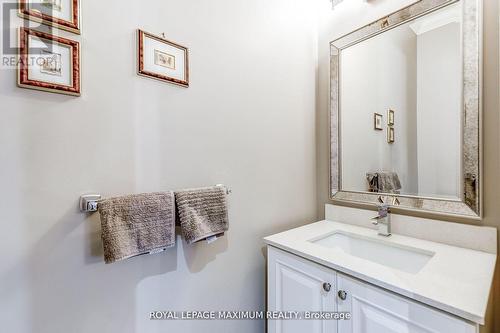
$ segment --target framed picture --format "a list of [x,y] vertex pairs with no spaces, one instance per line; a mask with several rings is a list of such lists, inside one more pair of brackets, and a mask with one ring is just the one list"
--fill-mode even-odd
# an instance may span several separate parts
[[388,125],[390,126],[394,126],[395,124],[395,111],[390,109],[388,111]]
[[392,144],[393,143],[395,142],[395,129],[392,127],[388,127],[387,138],[388,143]]
[[19,0],[19,15],[24,18],[29,20],[34,21],[78,34],[80,34],[80,0]]
[[166,39],[143,31],[139,29],[138,32],[138,74],[144,76],[185,87],[189,87],[189,50],[185,47],[167,40]]
[[80,96],[80,48],[78,42],[55,36],[42,32],[26,28],[20,28],[20,35],[19,39],[20,51],[20,59],[18,67],[18,84],[20,87],[76,96]]
[[375,113],[374,116],[374,129],[377,130],[383,130],[383,123],[382,125],[383,120],[383,116],[381,114]]

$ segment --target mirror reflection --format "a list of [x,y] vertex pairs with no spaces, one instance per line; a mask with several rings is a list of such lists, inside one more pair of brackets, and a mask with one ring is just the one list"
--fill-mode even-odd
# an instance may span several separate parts
[[463,197],[462,164],[462,94],[463,88],[462,65],[462,11],[460,2],[433,12],[353,45],[343,50],[340,62],[340,102],[341,182],[343,191],[389,193],[458,200]]

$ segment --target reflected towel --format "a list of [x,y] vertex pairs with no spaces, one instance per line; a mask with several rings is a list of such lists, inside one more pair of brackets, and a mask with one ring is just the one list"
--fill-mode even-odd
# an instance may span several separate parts
[[213,236],[219,236],[228,230],[229,225],[228,220],[228,214],[226,194],[226,187],[218,186],[204,188],[175,191],[175,198],[179,220],[182,232],[187,243],[190,244],[206,239]]
[[395,172],[379,172],[378,175],[378,180],[379,192],[386,193],[390,193],[399,194],[399,193],[401,189],[401,184],[397,173]]
[[374,173],[367,173],[366,177],[368,184],[368,188],[370,192],[391,193],[395,194],[399,194],[401,189],[401,183],[397,173],[395,172],[376,172]]
[[367,178],[369,192],[379,192],[378,178],[378,174],[376,173],[367,173],[366,176],[366,180]]
[[139,255],[161,252],[170,247],[175,245],[175,201],[173,192],[163,192],[159,193],[140,194],[106,199],[99,203],[99,208],[102,230],[102,238],[104,249],[104,259],[107,264]]

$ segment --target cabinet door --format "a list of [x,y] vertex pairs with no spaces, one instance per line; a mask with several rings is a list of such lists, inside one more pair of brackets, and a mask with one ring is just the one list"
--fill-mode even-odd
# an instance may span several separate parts
[[[335,272],[329,269],[288,253],[268,246],[268,311],[329,312],[335,311]],[[333,320],[268,320],[268,333],[336,333],[337,322]]]
[[[338,273],[337,278],[338,296],[337,294],[338,312],[351,312],[352,316],[351,320],[339,321],[339,333],[447,333],[472,333],[476,332],[477,327],[471,323],[440,311],[410,300],[392,293]],[[346,294],[345,301],[340,298],[343,290]]]

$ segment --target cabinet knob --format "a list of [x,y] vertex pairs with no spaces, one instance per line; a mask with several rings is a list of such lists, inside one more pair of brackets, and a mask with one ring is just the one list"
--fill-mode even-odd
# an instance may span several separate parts
[[343,290],[339,290],[338,295],[338,297],[342,300],[346,300],[347,298],[347,292]]
[[332,287],[330,283],[325,283],[327,282],[323,283],[323,288],[325,292],[330,292],[331,288]]

